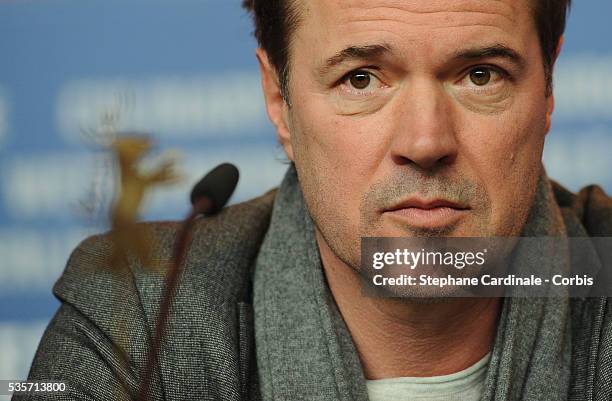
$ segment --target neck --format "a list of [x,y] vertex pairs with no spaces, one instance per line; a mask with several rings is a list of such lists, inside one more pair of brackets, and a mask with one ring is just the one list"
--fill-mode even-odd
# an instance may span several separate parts
[[480,360],[491,350],[495,336],[498,315],[501,302],[499,298],[450,298],[434,302],[415,299],[390,299],[366,297],[361,294],[361,282],[357,272],[338,258],[317,230],[316,235],[326,279],[339,310],[349,330],[361,360],[365,377],[371,379],[414,376],[424,377],[450,374],[465,369]]

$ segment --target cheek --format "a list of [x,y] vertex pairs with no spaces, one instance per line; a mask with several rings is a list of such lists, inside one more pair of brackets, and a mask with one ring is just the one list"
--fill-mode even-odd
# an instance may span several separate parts
[[516,102],[511,109],[501,115],[490,117],[485,116],[476,118],[467,119],[462,152],[478,178],[486,188],[491,201],[491,210],[492,224],[507,234],[518,235],[516,230],[523,225],[533,198],[538,177],[541,171],[541,159],[545,135],[546,119],[545,101],[540,102]]
[[342,197],[342,202],[352,202],[359,199],[360,190],[366,189],[385,153],[384,130],[381,119],[374,116],[363,118],[334,115],[327,107],[314,105],[310,101],[309,105],[300,105],[294,109],[300,110],[300,115],[294,114],[292,120],[292,140],[296,162],[305,169],[309,169],[318,179],[320,185],[324,185],[333,192],[335,197]]

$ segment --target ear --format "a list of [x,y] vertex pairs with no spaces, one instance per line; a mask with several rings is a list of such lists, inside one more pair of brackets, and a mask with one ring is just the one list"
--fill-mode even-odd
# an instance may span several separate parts
[[551,93],[546,99],[547,103],[546,121],[545,132],[547,135],[550,130],[552,125],[552,115],[554,111],[554,94]]
[[271,64],[265,50],[259,48],[255,51],[259,62],[263,92],[268,116],[277,131],[277,137],[284,149],[288,159],[293,161],[293,154],[289,125],[289,119],[288,106],[282,95],[278,74],[276,70]]
[[[554,93],[551,93],[547,99],[547,104],[546,127],[546,133],[548,133],[551,127],[552,123],[552,116],[554,109]],[[555,56],[553,62],[553,66],[550,67],[554,69],[554,64],[555,64],[562,49],[564,41],[564,36],[561,36],[557,45]]]

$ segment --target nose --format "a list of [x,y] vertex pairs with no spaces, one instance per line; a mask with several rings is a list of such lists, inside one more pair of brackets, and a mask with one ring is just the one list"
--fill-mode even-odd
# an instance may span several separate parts
[[394,110],[396,117],[394,135],[391,144],[390,152],[394,163],[398,165],[412,165],[422,170],[432,170],[444,165],[452,164],[457,156],[458,146],[455,133],[452,110],[443,89],[437,82],[426,79],[422,79],[406,89],[399,99]]

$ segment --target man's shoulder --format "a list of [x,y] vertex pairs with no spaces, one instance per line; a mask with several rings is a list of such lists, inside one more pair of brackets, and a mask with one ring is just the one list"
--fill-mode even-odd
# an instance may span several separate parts
[[[110,233],[93,236],[83,241],[72,253],[63,274],[54,287],[54,294],[63,302],[43,337],[29,377],[48,380],[53,377],[76,384],[74,390],[84,389],[96,399],[120,395],[115,388],[135,392],[146,369],[148,347],[154,332],[165,285],[166,269],[170,264],[180,222],[155,222],[138,225],[152,240],[146,264],[133,257],[120,268],[112,263],[114,238],[131,238]],[[250,358],[243,358],[251,343],[252,315],[249,290],[252,268],[267,230],[276,193],[271,191],[261,197],[226,208],[216,215],[200,219],[195,223],[183,263],[182,273],[165,327],[165,341],[159,357],[159,377],[153,379],[153,392],[161,399],[162,387],[180,399],[189,398],[189,394],[200,394],[207,399],[221,399],[220,395],[242,392],[239,378],[248,375]]]
[[[200,306],[205,307],[232,302],[239,302],[246,294],[252,264],[256,257],[268,227],[276,190],[272,190],[262,196],[226,208],[216,215],[197,220],[186,248],[183,270],[177,299],[200,298]],[[96,315],[101,306],[118,299],[133,304],[140,304],[146,314],[153,313],[159,303],[164,285],[165,274],[171,263],[174,246],[181,222],[147,222],[139,225],[150,239],[149,266],[144,266],[135,257],[130,257],[127,267],[119,268],[111,263],[114,248],[112,232],[92,236],[84,240],[72,253],[63,274],[54,286],[54,293],[61,301],[70,303],[86,315]],[[113,309],[109,303],[108,309]]]
[[578,193],[573,193],[568,190],[559,184],[553,181],[552,185],[556,200],[565,216],[572,215],[584,228],[590,236],[612,236],[612,199],[599,185],[590,185],[581,189]]
[[[612,297],[592,297],[590,298],[572,298],[571,306],[572,340],[573,376],[577,385],[572,387],[572,391],[579,391],[588,383],[605,391],[609,394],[610,383],[609,378],[600,372],[606,372],[612,360]],[[572,235],[584,233],[592,237],[608,237],[612,235],[612,198],[606,194],[602,188],[596,185],[587,186],[576,193],[572,193],[554,181],[552,184],[556,200],[563,214],[568,231]],[[606,275],[612,267],[608,259],[609,251],[598,247],[597,251],[602,257],[604,271],[599,273]]]

